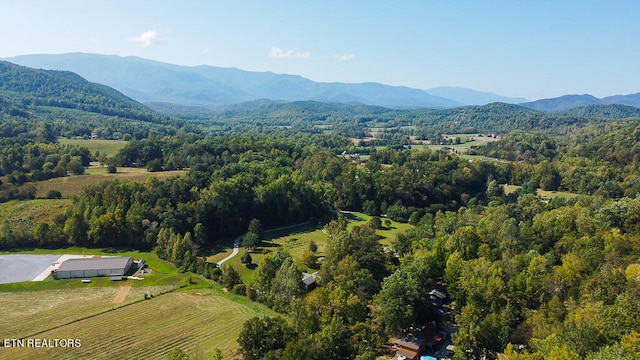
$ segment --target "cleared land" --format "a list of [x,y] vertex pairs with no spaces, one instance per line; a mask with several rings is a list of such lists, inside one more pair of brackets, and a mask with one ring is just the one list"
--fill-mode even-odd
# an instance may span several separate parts
[[128,168],[118,167],[117,172],[113,174],[107,173],[107,167],[101,167],[98,163],[92,163],[84,175],[71,175],[64,177],[50,179],[36,183],[37,189],[36,197],[44,197],[50,189],[60,191],[63,197],[69,198],[75,195],[80,195],[85,187],[92,184],[97,184],[106,181],[117,179],[123,181],[134,181],[145,182],[149,177],[154,176],[160,179],[165,179],[169,177],[184,175],[185,171],[181,170],[169,171],[149,172],[145,169],[141,168]]
[[[30,337],[42,332],[110,310],[114,308],[113,300],[118,294],[120,287],[95,287],[91,288],[58,289],[29,292],[0,292],[0,312],[3,318],[3,325],[0,329],[0,337],[5,338],[19,338]],[[173,289],[173,286],[155,287],[137,287],[132,290],[119,306],[144,299],[144,294],[149,293],[156,294]],[[0,358],[6,358],[1,355]]]
[[419,144],[412,144],[411,149],[423,149],[440,150],[444,148],[450,149],[455,151],[459,154],[465,154],[472,146],[474,147],[486,145],[486,143],[500,140],[500,138],[486,136],[482,134],[447,134],[442,136],[446,139],[454,140],[458,137],[462,143],[449,145],[440,145],[432,144],[428,141],[420,141]]
[[[541,197],[542,199],[549,200],[555,197],[570,198],[581,196],[580,194],[573,193],[569,192],[557,191],[548,191],[540,189],[537,189],[537,195]],[[521,188],[521,186],[515,185],[505,185],[504,192],[507,194],[514,192]]]
[[109,156],[113,156],[117,154],[119,150],[123,148],[128,142],[120,140],[84,139],[73,139],[59,138],[58,141],[63,144],[80,146],[88,148],[93,155],[97,150],[101,154],[105,154]]
[[[236,339],[245,321],[254,316],[273,315],[271,311],[255,303],[225,295],[218,288],[193,290],[188,293],[174,292],[126,305],[127,303],[144,297],[144,288],[133,288],[123,305],[115,309],[101,312],[104,308],[114,306],[111,302],[119,288],[82,289],[51,291],[23,294],[18,293],[0,294],[0,309],[11,316],[12,327],[2,328],[2,338],[79,339],[82,343],[80,348],[0,348],[0,358],[14,359],[53,358],[78,359],[163,358],[168,352],[177,347],[192,355],[199,354],[207,358],[215,347],[221,349],[225,358],[231,358],[237,348]],[[40,299],[40,311],[33,311],[36,306],[24,304],[27,296]],[[39,333],[32,331],[38,324],[43,324]],[[86,317],[93,312],[98,315]]]
[[72,205],[72,200],[68,199],[35,199],[33,200],[14,200],[0,204],[0,218],[11,223],[29,221],[35,224],[42,222],[51,223],[56,216]]

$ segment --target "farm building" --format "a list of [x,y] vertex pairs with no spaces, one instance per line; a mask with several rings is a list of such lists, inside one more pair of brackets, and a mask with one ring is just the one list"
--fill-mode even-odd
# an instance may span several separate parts
[[130,269],[133,263],[133,257],[117,257],[112,257],[86,258],[70,259],[62,262],[55,272],[54,277],[58,279],[95,277],[104,276],[125,276]]

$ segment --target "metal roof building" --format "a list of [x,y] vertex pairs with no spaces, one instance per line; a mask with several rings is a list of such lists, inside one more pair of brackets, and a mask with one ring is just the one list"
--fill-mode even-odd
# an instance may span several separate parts
[[88,258],[70,259],[63,262],[55,272],[55,278],[59,279],[74,278],[81,278],[105,276],[125,276],[133,264],[133,257],[100,257],[98,258]]

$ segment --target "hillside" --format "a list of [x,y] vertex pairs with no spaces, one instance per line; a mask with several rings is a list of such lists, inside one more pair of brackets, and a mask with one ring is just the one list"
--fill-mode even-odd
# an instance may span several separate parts
[[596,117],[612,119],[640,118],[640,108],[626,105],[612,104],[607,105],[593,105],[578,107],[568,110],[558,112],[558,115],[567,116],[590,117]]
[[172,133],[186,124],[181,121],[166,117],[131,99],[114,89],[107,86],[90,82],[74,73],[65,71],[42,70],[25,67],[0,60],[0,116],[2,116],[3,136],[8,137],[16,136],[38,127],[42,122],[48,123],[50,133],[46,136],[51,141],[57,136],[89,136],[94,130],[101,128],[105,138],[111,138],[114,133],[128,133],[139,138],[146,137],[151,126],[159,133]]
[[297,75],[277,74],[270,72],[253,72],[230,68],[207,66],[188,67],[168,64],[135,57],[125,57],[77,53],[56,55],[28,55],[11,58],[10,61],[31,67],[73,71],[92,81],[108,85],[141,102],[162,102],[213,107],[261,99],[292,101],[307,100],[342,103],[377,105],[395,108],[412,108],[423,107],[438,108],[460,106],[458,102],[440,97],[430,95],[421,90],[398,86],[391,86],[375,83],[318,83]]
[[297,131],[314,132],[330,131],[334,133],[354,138],[368,137],[370,132],[400,133],[426,138],[438,134],[469,133],[494,133],[505,134],[515,130],[539,131],[554,134],[565,131],[566,128],[605,123],[615,120],[637,118],[640,111],[633,107],[618,105],[601,105],[554,113],[536,110],[515,104],[495,103],[479,106],[469,106],[446,109],[393,109],[377,106],[328,103],[309,101],[287,102],[275,102],[262,100],[235,105],[208,113],[197,108],[171,107],[166,104],[154,104],[154,108],[165,111],[172,110],[175,116],[195,121],[207,127],[212,127],[223,133],[239,133],[272,127],[287,127]]
[[48,106],[79,110],[89,112],[147,121],[153,120],[153,114],[147,107],[128,98],[116,90],[100,84],[91,83],[74,73],[66,71],[36,70],[0,60],[0,90],[5,99],[19,99],[22,104],[29,106]]
[[640,108],[640,93],[636,94],[611,96],[600,99],[588,94],[578,95],[566,95],[555,98],[544,99],[520,104],[525,107],[543,111],[554,112],[562,111],[580,107],[596,105],[610,105],[614,104],[630,106]]

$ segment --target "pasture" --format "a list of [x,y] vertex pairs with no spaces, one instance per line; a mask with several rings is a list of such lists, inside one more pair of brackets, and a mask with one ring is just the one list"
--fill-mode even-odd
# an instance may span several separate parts
[[426,150],[426,149],[435,150],[450,149],[459,154],[464,154],[472,147],[476,147],[485,145],[489,142],[497,141],[501,139],[499,138],[486,136],[481,134],[446,134],[442,137],[445,139],[454,141],[457,137],[461,142],[458,144],[444,145],[432,144],[428,141],[420,141],[416,144],[411,145],[411,149]]
[[[3,314],[3,321],[10,324],[2,329],[0,335],[6,339],[34,338],[39,339],[79,339],[81,347],[28,348],[12,347],[0,349],[0,358],[21,359],[45,358],[89,359],[162,358],[174,348],[180,348],[193,357],[208,358],[214,348],[219,348],[225,358],[231,358],[237,349],[236,339],[245,321],[254,316],[275,315],[269,309],[243,298],[223,293],[216,285],[209,288],[188,290],[157,295],[148,300],[143,299],[145,292],[161,292],[163,288],[133,288],[122,304],[117,305],[112,302],[119,288],[51,290],[25,294],[18,293],[0,294],[0,308]],[[27,298],[37,298],[38,302],[30,303]]]
[[76,195],[80,195],[86,186],[116,179],[123,181],[132,181],[145,182],[149,177],[154,176],[161,180],[169,177],[185,175],[185,170],[150,172],[143,168],[132,168],[118,167],[116,173],[108,173],[106,167],[102,167],[98,163],[93,162],[83,175],[70,175],[63,177],[55,178],[44,181],[36,182],[37,191],[36,196],[43,197],[51,190],[56,190],[60,192],[64,198],[70,198]]
[[75,139],[59,138],[58,142],[62,144],[79,146],[88,148],[91,154],[95,154],[97,150],[101,155],[115,156],[119,150],[123,148],[127,143],[126,141],[118,140],[87,139]]

